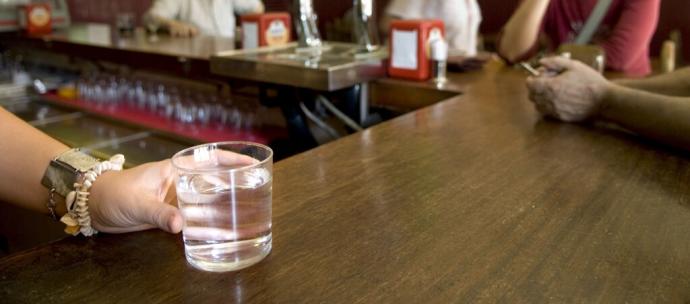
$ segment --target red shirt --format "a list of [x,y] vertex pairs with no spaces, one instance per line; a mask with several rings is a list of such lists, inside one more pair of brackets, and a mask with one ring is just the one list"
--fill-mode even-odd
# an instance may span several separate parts
[[[602,22],[591,43],[599,45],[604,48],[606,55],[606,65],[608,69],[623,72],[630,75],[641,76],[649,74],[651,70],[649,59],[649,45],[656,28],[659,12],[660,0],[613,0],[608,12]],[[574,40],[596,4],[598,0],[551,0],[543,21],[543,31],[554,45],[571,42]]]

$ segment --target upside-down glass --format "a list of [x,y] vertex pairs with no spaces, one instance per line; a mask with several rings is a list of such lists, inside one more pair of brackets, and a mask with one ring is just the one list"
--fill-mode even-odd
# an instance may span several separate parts
[[147,20],[146,25],[147,28],[150,34],[149,41],[152,42],[158,42],[159,40],[158,34],[159,22],[155,20]]
[[273,152],[269,147],[259,144],[247,142],[222,142],[197,146],[178,152],[173,158],[173,164],[177,171],[176,186],[179,207],[184,218],[183,235],[186,259],[194,267],[202,270],[218,272],[233,271],[248,267],[257,263],[270,253],[272,244],[271,226],[272,184],[272,172]]

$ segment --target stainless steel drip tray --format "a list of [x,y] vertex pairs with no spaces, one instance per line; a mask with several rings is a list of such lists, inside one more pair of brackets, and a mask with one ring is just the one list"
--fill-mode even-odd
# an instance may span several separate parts
[[44,121],[52,121],[56,119],[67,119],[72,117],[75,112],[54,107],[47,105],[29,101],[12,103],[4,103],[0,100],[0,107],[2,107],[16,116],[32,124],[37,124]]
[[90,146],[102,142],[131,136],[139,132],[138,130],[128,127],[107,122],[97,118],[86,116],[81,113],[75,113],[67,117],[60,117],[60,119],[48,119],[37,121],[33,124],[38,129],[54,138],[59,140],[69,146],[76,147],[81,147]]
[[348,43],[327,42],[319,49],[299,49],[295,43],[280,47],[268,47],[249,50],[237,50],[220,53],[211,58],[211,69],[213,73],[224,76],[267,83],[272,83],[324,91],[334,91],[379,78],[385,77],[385,66],[384,61],[388,55],[385,49],[369,53],[359,53],[357,45]]
[[182,143],[157,135],[146,132],[142,132],[114,140],[104,141],[100,143],[86,147],[84,150],[101,159],[106,159],[116,154],[120,153],[126,156],[126,167],[131,167],[150,162],[159,161],[167,158],[171,158],[174,154],[190,146],[190,145]]

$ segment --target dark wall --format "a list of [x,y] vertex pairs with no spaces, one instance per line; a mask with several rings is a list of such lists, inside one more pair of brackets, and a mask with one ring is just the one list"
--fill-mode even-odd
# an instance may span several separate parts
[[139,18],[150,6],[153,1],[151,0],[67,0],[73,22],[86,22],[113,23],[115,22],[115,16],[120,13],[133,13]]
[[[133,13],[139,17],[149,8],[153,0],[67,0],[73,20],[77,22],[90,22],[113,23],[116,15],[120,13]],[[263,0],[268,11],[288,11],[291,1],[281,0]],[[328,10],[328,7],[323,8],[325,4],[317,0],[320,6],[316,9],[321,9]]]
[[[103,22],[112,23],[116,14],[123,12],[132,12],[139,16],[145,12],[153,0],[68,0],[74,22]],[[661,15],[658,30],[651,47],[652,55],[657,55],[661,44],[669,35],[670,31],[677,28],[681,31],[683,39],[689,47],[683,49],[685,57],[690,59],[690,20],[686,17],[690,9],[690,1],[684,0],[663,0],[661,6]],[[513,12],[520,0],[478,0],[482,10],[484,20],[481,27],[481,32],[487,34],[497,33]],[[322,28],[324,24],[344,14],[351,6],[351,1],[347,0],[314,0],[315,7],[319,15]],[[290,7],[291,0],[263,0],[269,11],[287,11]],[[389,0],[380,0],[375,2],[379,5],[379,13]]]
[[690,11],[690,1],[684,0],[661,0],[660,21],[655,35],[652,42],[652,55],[658,55],[660,47],[664,40],[668,38],[671,31],[676,30],[680,30],[685,47],[681,46],[681,51],[686,62],[690,61],[690,20],[687,15]]

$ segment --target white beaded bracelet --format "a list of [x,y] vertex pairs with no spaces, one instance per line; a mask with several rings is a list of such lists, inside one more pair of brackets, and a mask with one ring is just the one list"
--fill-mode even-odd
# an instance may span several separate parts
[[75,236],[81,233],[86,236],[91,236],[99,232],[91,226],[91,219],[88,208],[88,204],[90,192],[89,191],[92,185],[100,174],[109,171],[121,171],[125,162],[125,156],[118,154],[112,157],[107,161],[101,162],[93,168],[84,174],[83,180],[74,184],[75,191],[70,192],[65,199],[67,209],[67,213],[61,218],[61,222],[67,225],[65,232]]

